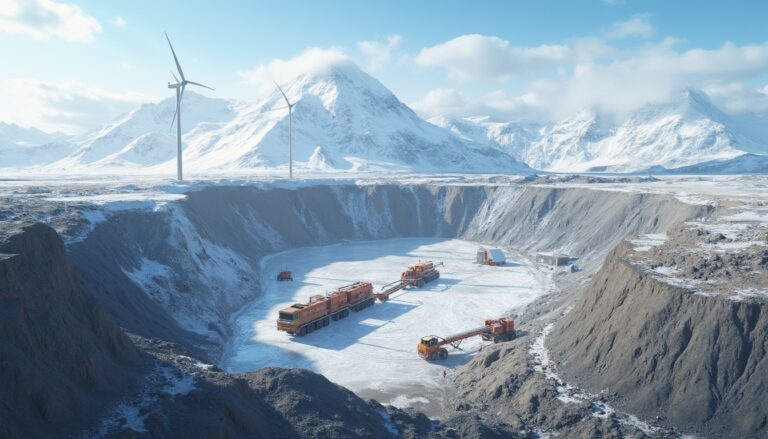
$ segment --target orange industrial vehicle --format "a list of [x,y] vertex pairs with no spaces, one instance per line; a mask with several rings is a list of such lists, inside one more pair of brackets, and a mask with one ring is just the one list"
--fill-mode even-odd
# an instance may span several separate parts
[[341,287],[334,291],[325,295],[317,295],[310,297],[309,303],[303,304],[295,304],[279,311],[279,317],[277,321],[277,330],[285,331],[292,335],[302,336],[315,330],[328,325],[331,320],[338,320],[349,315],[349,310],[359,311],[374,304],[373,288],[371,283],[363,282],[355,282],[355,283]]
[[395,292],[409,286],[420,287],[427,283],[439,278],[441,273],[435,268],[444,264],[441,262],[436,264],[430,261],[420,262],[414,265],[408,267],[406,271],[401,274],[401,279],[386,285],[382,287],[380,292],[376,294],[376,298],[383,302],[389,299],[389,296]]
[[515,337],[515,325],[513,320],[505,317],[500,317],[502,318],[485,320],[484,326],[443,338],[434,335],[422,337],[417,348],[418,355],[423,359],[430,361],[439,360],[445,360],[448,356],[448,350],[442,346],[450,345],[457,349],[462,340],[479,335],[486,341],[492,341],[496,343],[510,340]]

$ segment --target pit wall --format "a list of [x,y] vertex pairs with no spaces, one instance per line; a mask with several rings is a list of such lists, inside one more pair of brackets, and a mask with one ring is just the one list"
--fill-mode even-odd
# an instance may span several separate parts
[[529,186],[460,186],[427,184],[423,185],[321,185],[296,188],[212,187],[188,194],[187,198],[153,211],[129,211],[116,213],[100,224],[81,242],[71,244],[68,251],[77,270],[123,327],[142,335],[176,342],[216,360],[229,333],[229,316],[259,295],[258,265],[261,257],[292,248],[330,244],[346,240],[375,240],[402,237],[435,237],[458,238],[527,251],[559,250],[579,258],[579,265],[593,271],[600,265],[605,254],[628,235],[662,232],[677,222],[706,215],[706,207],[687,205],[667,196],[580,189],[566,189]]
[[566,379],[596,393],[604,389],[622,396],[622,403],[630,411],[706,437],[765,437],[768,427],[766,388],[768,384],[768,314],[763,303],[751,301],[735,301],[725,297],[706,297],[660,281],[633,263],[631,246],[625,242],[608,256],[604,265],[571,312],[555,325],[547,341],[554,358],[559,359],[559,370]]

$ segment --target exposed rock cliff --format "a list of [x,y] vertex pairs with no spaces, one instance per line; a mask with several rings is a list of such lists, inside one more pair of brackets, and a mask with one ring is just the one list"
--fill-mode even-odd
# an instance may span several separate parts
[[606,258],[606,263],[573,310],[555,325],[549,340],[549,346],[560,362],[559,367],[568,378],[596,392],[603,389],[620,394],[626,409],[650,417],[657,416],[671,424],[716,437],[763,437],[768,430],[768,393],[768,310],[766,300],[735,300],[731,297],[700,294],[689,286],[676,286],[651,272],[639,262],[629,243],[621,245]]

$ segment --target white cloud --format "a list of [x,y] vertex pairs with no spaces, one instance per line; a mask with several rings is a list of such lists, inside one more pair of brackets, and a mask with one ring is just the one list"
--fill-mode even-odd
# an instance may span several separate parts
[[[482,84],[488,79],[526,78],[519,73],[539,69],[542,74],[519,87],[516,98],[511,95],[491,103],[491,96],[470,96],[455,90],[440,90],[432,92],[414,104],[423,114],[434,115],[440,112],[468,116],[477,114],[478,108],[515,117],[522,111],[531,114],[546,114],[555,119],[567,116],[583,108],[591,108],[619,118],[647,104],[667,102],[677,96],[683,88],[706,88],[711,84],[730,83],[761,76],[768,68],[768,43],[740,45],[725,43],[721,48],[677,50],[677,40],[668,38],[660,42],[621,50],[610,46],[598,38],[571,40],[568,45],[542,46],[527,48],[515,48],[499,38],[472,35],[457,38],[436,46],[424,49],[417,58],[417,64],[445,67],[450,78]],[[728,104],[728,94],[720,93],[717,103],[732,111],[743,111],[751,105],[763,109],[760,90],[750,90],[749,93],[733,94]],[[459,109],[462,104],[468,107],[463,113]]]
[[573,39],[567,44],[546,44],[533,47],[514,47],[506,40],[493,36],[473,34],[461,36],[440,44],[422,49],[415,59],[416,65],[445,68],[451,79],[462,81],[485,79],[491,79],[503,81],[544,71],[550,69],[556,69],[576,63],[596,60],[615,54],[616,50],[608,45],[602,39],[592,37]]
[[422,49],[415,59],[416,63],[423,66],[436,67],[441,67],[447,70],[451,78],[458,80],[497,79],[508,79],[523,73],[530,73],[566,62],[574,56],[572,49],[565,45],[542,45],[535,47],[512,47],[508,41],[494,36],[487,36],[476,34],[470,34],[457,37],[446,42],[430,47]]
[[118,16],[114,19],[113,23],[116,27],[120,27],[121,28],[126,27],[128,23],[127,22],[123,17],[119,16]]
[[380,69],[391,61],[392,53],[403,41],[403,38],[399,35],[390,35],[385,42],[373,41],[361,41],[357,43],[357,49],[370,58],[368,69],[375,72]]
[[761,88],[756,88],[750,87],[742,82],[732,82],[730,83],[717,83],[704,86],[703,89],[714,103],[730,113],[745,113],[768,114],[768,85]]
[[615,38],[640,37],[648,37],[654,34],[655,30],[650,21],[650,14],[636,14],[626,21],[617,22],[613,23],[607,31],[605,32],[607,36]]
[[537,101],[537,97],[532,94],[525,94],[517,96],[513,96],[501,90],[497,90],[482,96],[471,96],[454,89],[433,89],[420,99],[408,104],[425,118],[441,115],[462,117],[471,116],[490,116],[502,120],[523,119],[530,120],[543,118],[548,115],[542,113],[542,108]]
[[693,49],[682,52],[676,52],[668,42],[633,52],[626,57],[607,64],[586,63],[577,65],[574,69],[572,76],[563,81],[543,81],[530,87],[528,91],[537,95],[545,105],[549,106],[554,117],[562,117],[584,107],[591,107],[620,117],[647,104],[666,102],[678,95],[681,89],[688,87],[706,88],[707,84],[733,80],[758,74],[768,68],[768,44],[759,46],[754,45],[738,46],[727,44],[718,49],[711,50]]
[[306,73],[321,73],[331,67],[342,64],[351,64],[352,62],[346,53],[338,48],[311,48],[290,59],[284,60],[278,59],[266,64],[262,64],[250,70],[237,72],[238,76],[247,84],[253,85],[262,96],[274,92],[274,81],[284,85],[290,82],[300,75]]
[[118,93],[84,85],[74,81],[56,83],[24,79],[16,79],[6,82],[5,92],[9,94],[3,102],[25,102],[20,106],[0,107],[0,120],[8,120],[27,126],[34,126],[42,129],[74,133],[97,127],[108,122],[118,115],[131,110],[141,103],[153,100],[148,96],[136,93]]
[[85,14],[78,6],[69,4],[59,3],[49,0],[0,0],[0,30],[12,34],[27,35],[39,40],[47,40],[51,38],[56,38],[76,42],[92,42],[96,34],[102,31],[101,24],[93,17]]

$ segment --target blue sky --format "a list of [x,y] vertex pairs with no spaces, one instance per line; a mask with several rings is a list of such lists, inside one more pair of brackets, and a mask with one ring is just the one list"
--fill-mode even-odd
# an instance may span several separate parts
[[[702,88],[726,111],[768,113],[768,2],[638,1],[498,1],[476,2],[444,1],[262,1],[244,2],[0,0],[0,45],[7,61],[0,71],[0,120],[73,132],[94,127],[146,100],[158,100],[170,95],[166,87],[172,62],[162,31],[168,30],[188,77],[217,88],[210,96],[257,100],[276,74],[288,74],[274,68],[278,59],[298,68],[306,64],[306,50],[316,48],[329,59],[349,57],[426,117],[438,114],[465,116],[485,113],[500,119],[557,119],[586,106],[619,116],[646,104],[670,99],[683,87]],[[322,62],[323,56],[314,56],[311,62]]]

